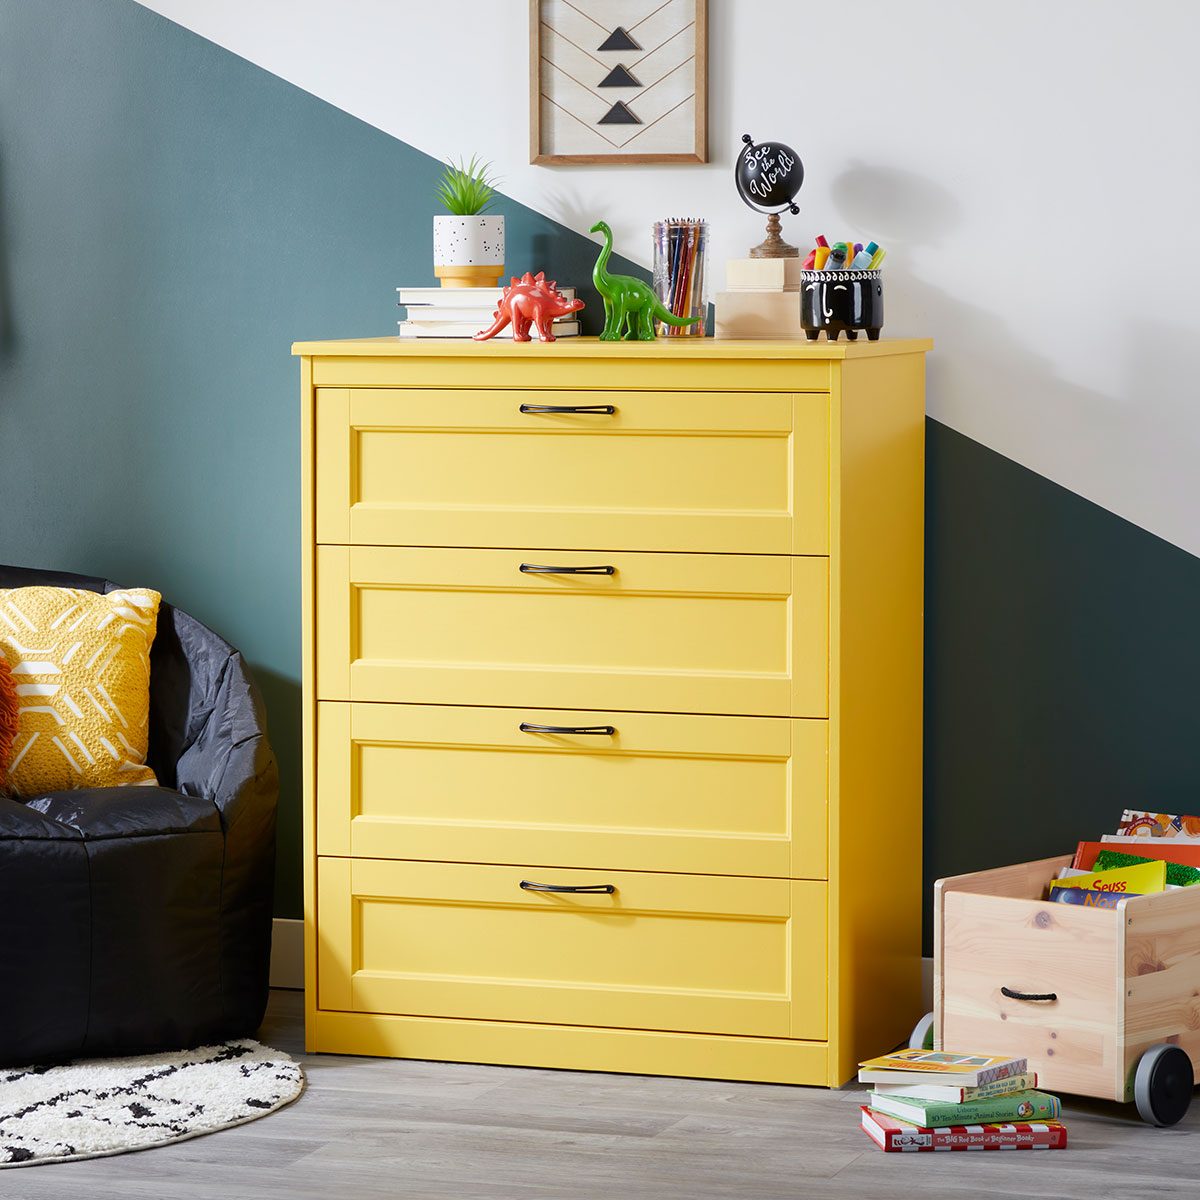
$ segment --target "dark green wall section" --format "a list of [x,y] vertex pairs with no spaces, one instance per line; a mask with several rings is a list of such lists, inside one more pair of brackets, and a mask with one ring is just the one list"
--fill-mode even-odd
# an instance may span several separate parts
[[1200,804],[1200,560],[932,420],[927,425],[925,855],[926,879],[1072,851],[1077,840],[1112,832],[1124,806],[1196,813]]
[[[393,333],[395,285],[430,282],[433,160],[127,0],[0,0],[0,561],[77,570],[156,587],[246,650],[266,691],[284,778],[278,913],[298,915],[298,371],[288,349],[293,339]],[[1200,761],[1200,561],[932,421],[928,449],[926,878],[1070,849],[1077,837],[1107,831],[1127,802],[1196,809]],[[562,283],[587,283],[595,244],[507,200],[510,268],[547,267]],[[598,217],[614,201],[597,195]]]
[[[433,160],[128,0],[0,0],[0,561],[81,571],[157,588],[246,651],[266,693],[284,780],[278,913],[299,916],[299,663],[298,369],[289,352],[293,339],[394,334],[396,285],[432,283]],[[560,282],[581,286],[591,332],[599,332],[589,279],[596,244],[511,201],[503,200],[510,270],[547,268]],[[472,146],[446,146],[447,155],[471,154]],[[597,195],[597,217],[612,201]],[[397,81],[397,103],[410,103]]]

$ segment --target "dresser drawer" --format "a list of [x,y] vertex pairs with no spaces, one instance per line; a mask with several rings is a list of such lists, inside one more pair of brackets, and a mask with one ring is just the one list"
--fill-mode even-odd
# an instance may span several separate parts
[[[822,555],[828,553],[829,432],[827,394],[371,389],[318,389],[316,412],[316,530],[319,543],[427,546],[523,546]],[[613,409],[585,412],[545,412],[547,407]]]
[[[358,547],[318,547],[316,564],[317,694],[319,699],[820,717],[827,715],[828,559],[763,556]],[[536,566],[612,571],[607,573],[550,573],[522,569]]]
[[[320,1008],[347,1011],[820,1039],[826,1037],[826,885],[819,882],[323,858],[318,860],[318,900],[321,922],[318,970]],[[612,894],[528,891],[521,881],[558,886],[612,886]]]
[[[362,857],[619,868],[625,870],[824,879],[826,875],[827,722],[821,720],[322,702],[317,721],[317,853]],[[536,726],[612,732],[543,732]]]

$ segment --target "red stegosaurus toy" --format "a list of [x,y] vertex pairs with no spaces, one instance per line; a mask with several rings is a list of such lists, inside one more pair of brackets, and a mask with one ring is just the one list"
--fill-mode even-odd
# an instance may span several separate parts
[[492,326],[475,334],[473,340],[487,340],[498,334],[511,323],[513,341],[530,342],[530,328],[535,326],[540,340],[547,342],[556,341],[550,327],[555,319],[583,309],[585,303],[580,300],[567,300],[558,292],[554,281],[546,281],[542,271],[535,278],[528,272],[521,278],[512,277],[511,284],[505,287]]

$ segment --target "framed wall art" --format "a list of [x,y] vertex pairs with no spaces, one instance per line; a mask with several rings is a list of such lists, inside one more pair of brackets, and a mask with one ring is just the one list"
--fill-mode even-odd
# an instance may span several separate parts
[[706,0],[530,0],[530,161],[534,163],[704,163],[707,156],[707,47]]

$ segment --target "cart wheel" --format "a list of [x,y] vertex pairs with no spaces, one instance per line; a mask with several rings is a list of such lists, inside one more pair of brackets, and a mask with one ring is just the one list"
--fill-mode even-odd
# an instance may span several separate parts
[[1134,1098],[1139,1115],[1148,1123],[1160,1127],[1170,1126],[1179,1122],[1187,1112],[1191,1101],[1194,1084],[1194,1074],[1189,1055],[1177,1045],[1162,1043],[1150,1047],[1138,1061],[1134,1082]]
[[933,1036],[934,1020],[934,1013],[930,1012],[924,1015],[915,1025],[908,1039],[908,1048],[915,1049],[932,1050],[934,1046]]

